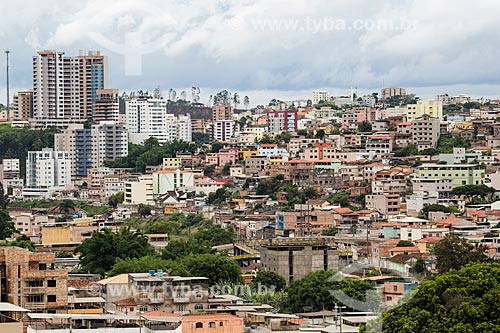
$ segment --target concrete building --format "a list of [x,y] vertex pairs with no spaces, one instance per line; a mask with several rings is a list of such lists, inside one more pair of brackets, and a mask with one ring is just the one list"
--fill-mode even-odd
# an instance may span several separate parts
[[418,172],[419,178],[428,179],[452,179],[453,188],[465,185],[480,185],[484,184],[485,176],[485,167],[481,165],[473,164],[446,165],[444,164],[424,164],[418,167]]
[[71,174],[72,178],[83,177],[87,177],[87,170],[92,167],[92,138],[90,129],[85,129],[83,124],[69,124],[68,127],[61,132],[54,135],[54,149],[57,151],[67,151],[72,164]]
[[269,110],[265,112],[267,116],[267,124],[268,132],[272,133],[291,132],[296,132],[298,128],[298,118],[296,110]]
[[328,92],[326,91],[313,91],[312,94],[312,104],[315,105],[319,103],[320,101],[324,101],[324,102],[328,101]]
[[181,189],[194,187],[194,177],[195,173],[191,171],[178,169],[168,169],[153,173],[153,192],[155,196],[167,193],[169,191],[175,191]]
[[9,246],[0,248],[0,261],[1,283],[0,296],[3,301],[20,306],[32,311],[42,312],[65,313],[68,305],[67,270],[62,270],[54,269],[55,257],[54,253],[35,252],[31,252],[27,249]]
[[204,314],[202,315],[193,315],[184,317],[182,323],[182,333],[200,333],[204,332],[217,333],[241,333],[245,332],[244,322],[243,318],[230,314]]
[[28,121],[32,117],[33,113],[33,90],[27,90],[25,91],[21,91],[14,95],[12,104],[11,109],[11,121]]
[[214,123],[221,120],[234,120],[234,108],[228,104],[226,105],[221,105],[213,106],[212,109],[212,122]]
[[93,52],[75,57],[65,57],[64,52],[48,51],[40,51],[37,56],[33,56],[33,117],[40,120],[49,119],[88,119],[92,114],[93,103],[96,95],[96,90],[107,88],[107,57],[100,55],[99,51]]
[[233,120],[218,120],[213,123],[211,137],[212,141],[226,142],[237,135],[237,122]]
[[406,94],[406,89],[402,88],[382,88],[381,90],[381,94],[380,96],[381,100],[385,100],[391,97],[400,96],[405,96]]
[[128,156],[128,133],[124,124],[122,124],[110,121],[104,121],[98,124],[92,125],[92,168],[98,168],[103,166],[104,161],[110,161],[118,157],[124,156]]
[[20,159],[3,159],[0,168],[0,177],[3,187],[4,193],[10,196],[14,197],[18,197],[22,194],[22,190],[24,183],[23,179],[20,178]]
[[139,203],[148,204],[154,204],[153,185],[153,175],[142,175],[140,176],[134,177],[126,181],[125,182],[125,189],[124,202],[131,204],[141,204]]
[[427,115],[432,118],[436,118],[442,121],[443,117],[443,106],[442,102],[431,100],[420,100],[415,104],[408,104],[406,107],[406,115],[407,121],[413,121]]
[[188,142],[192,142],[192,127],[191,116],[190,114],[186,114],[184,115],[178,115],[176,125],[177,125],[176,132],[176,139]]
[[294,281],[302,278],[311,272],[319,270],[338,269],[339,265],[339,256],[338,251],[332,249],[325,245],[279,245],[275,246],[268,246],[261,249],[261,268],[265,271],[271,271],[285,278],[287,285]]
[[43,148],[42,151],[29,151],[27,160],[26,161],[26,187],[40,189],[52,189],[61,188],[71,183],[71,160],[67,151],[55,151],[51,148]]
[[95,91],[95,97],[92,115],[92,119],[94,123],[98,123],[102,121],[113,121],[118,122],[120,121],[119,112],[119,89],[100,89]]
[[167,142],[175,140],[192,141],[192,126],[190,114],[176,116],[172,114],[167,113],[167,101],[161,99],[143,98],[132,99],[126,102],[126,123],[129,134],[129,138],[130,142],[138,144],[151,137],[157,138],[159,143],[163,144]]
[[372,194],[366,195],[366,208],[377,211],[386,217],[391,217],[396,215],[400,213],[401,207],[401,198],[400,194],[396,193],[383,193],[381,194]]
[[412,121],[412,142],[416,145],[418,150],[422,150],[430,148],[436,148],[440,135],[440,120],[436,118],[432,118],[428,115],[423,115],[423,116]]

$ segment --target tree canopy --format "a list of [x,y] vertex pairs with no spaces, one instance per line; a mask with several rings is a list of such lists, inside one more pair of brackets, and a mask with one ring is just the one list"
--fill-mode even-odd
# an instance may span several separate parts
[[129,143],[128,156],[119,157],[111,161],[105,161],[105,165],[108,167],[117,168],[130,168],[140,172],[145,172],[146,166],[149,165],[159,165],[163,162],[163,158],[168,158],[175,157],[178,152],[185,152],[194,153],[199,146],[195,143],[187,142],[180,140],[174,140],[161,146],[156,137],[150,137],[141,144],[135,144]]
[[[386,333],[401,332],[399,333],[422,332],[436,333],[447,332],[462,332],[487,333],[500,331],[500,318],[497,314],[500,310],[500,305],[498,301],[500,297],[500,264],[496,263],[491,265],[477,264],[471,264],[456,271],[452,271],[439,275],[433,280],[427,280],[422,283],[415,295],[400,306],[386,312],[382,316],[382,332]],[[369,333],[371,327],[376,326],[377,322],[367,324]]]
[[86,239],[75,249],[75,253],[80,253],[80,260],[81,271],[86,272],[95,273],[103,275],[112,268],[118,258],[124,259],[129,258],[139,258],[149,254],[153,254],[154,250],[149,243],[147,238],[140,232],[133,232],[128,228],[122,228],[118,233],[114,233],[111,229],[106,228],[99,231],[94,231],[91,238]]
[[370,282],[361,280],[344,279],[336,282],[334,278],[335,272],[331,270],[321,270],[312,272],[307,275],[302,279],[293,281],[287,289],[288,297],[287,311],[295,313],[298,312],[304,312],[306,308],[309,311],[319,311],[324,309],[333,310],[335,303],[342,303],[329,292],[332,290],[340,290],[353,299],[361,301],[367,301],[366,296],[366,291],[370,290],[374,290],[374,286]]
[[466,240],[455,235],[447,235],[444,239],[437,243],[434,248],[434,253],[436,257],[436,267],[440,273],[446,272],[452,269],[459,269],[469,263],[474,262],[484,262],[488,261],[488,257],[485,254],[486,246],[482,245],[475,246]]

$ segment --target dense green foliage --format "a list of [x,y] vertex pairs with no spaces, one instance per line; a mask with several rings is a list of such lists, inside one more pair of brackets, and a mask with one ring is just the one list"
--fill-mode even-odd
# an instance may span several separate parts
[[438,141],[437,148],[438,152],[441,153],[451,153],[453,152],[453,148],[463,147],[464,148],[470,148],[470,141],[466,140],[461,137],[451,137],[441,136]]
[[80,253],[81,264],[81,271],[100,274],[102,275],[111,269],[118,258],[124,259],[129,258],[139,258],[153,253],[154,251],[147,238],[140,232],[133,232],[128,228],[122,228],[117,234],[107,228],[99,231],[94,231],[91,238],[85,240],[75,249],[75,253]]
[[12,246],[24,248],[28,249],[33,252],[35,249],[34,244],[35,243],[31,242],[30,238],[25,235],[23,235],[16,238],[16,239],[12,241],[8,241],[6,240],[0,241],[0,246]]
[[111,195],[108,200],[108,205],[111,207],[116,208],[118,204],[120,204],[124,202],[124,192],[118,192],[118,193]]
[[4,209],[0,209],[0,240],[2,240],[7,238],[11,236],[15,231],[14,223],[13,223],[8,211]]
[[160,145],[157,139],[152,137],[144,141],[144,143],[140,145],[130,143],[129,148],[128,155],[124,157],[120,157],[112,161],[106,161],[104,165],[114,168],[130,168],[140,172],[144,172],[147,165],[159,165],[163,162],[163,158],[168,158],[175,157],[178,152],[186,152],[193,153],[197,150],[198,146],[197,144],[176,140],[167,143],[163,145]]
[[259,288],[259,284],[262,286],[266,286],[270,288],[272,288],[276,291],[281,291],[286,286],[286,282],[284,278],[281,276],[271,271],[259,271],[256,276],[256,277],[252,283],[255,289]]
[[335,236],[338,232],[339,231],[337,227],[330,227],[328,228],[323,230],[322,232],[322,236]]
[[287,202],[287,206],[292,207],[296,204],[301,204],[305,203],[309,199],[315,199],[318,195],[317,191],[313,187],[308,187],[301,190],[297,185],[295,185],[288,181],[284,181],[282,175],[278,175],[278,176],[265,179],[259,181],[256,188],[256,195],[269,195],[272,199],[277,200],[277,192],[284,192]]
[[484,201],[486,197],[490,197],[494,195],[496,191],[495,189],[486,185],[466,185],[462,186],[456,187],[452,189],[451,194],[460,196],[464,196],[470,201],[475,197],[480,197]]
[[412,156],[418,154],[418,150],[416,145],[414,144],[410,144],[406,146],[395,151],[394,152],[394,156],[397,157],[405,157]]
[[364,133],[362,132],[371,132],[372,130],[372,123],[366,120],[358,124],[358,132]]
[[45,147],[54,148],[54,137],[55,129],[37,130],[31,130],[27,128],[14,128],[2,127],[0,134],[0,160],[7,158],[16,158],[20,159],[20,163],[21,177],[24,177],[25,173],[25,165],[28,151],[38,151]]
[[[330,270],[325,271],[315,271],[310,273],[300,280],[293,281],[286,291],[288,295],[287,311],[294,313],[299,312],[304,312],[306,308],[309,311],[319,311],[325,309],[333,309],[336,303],[342,303],[329,292],[332,290],[340,290],[346,295],[356,300],[369,302],[366,296],[368,290],[374,290],[374,286],[370,282],[361,280],[344,279],[338,282],[334,278],[335,272]],[[373,299],[373,309],[377,306],[378,302]]]
[[191,239],[184,240],[181,239],[177,240],[171,240],[166,247],[162,249],[161,257],[165,260],[176,260],[188,255],[197,254],[213,254],[216,252],[206,243],[202,243],[197,240]]
[[[425,332],[431,333],[454,332],[487,333],[500,331],[500,319],[497,314],[500,310],[500,304],[498,300],[500,296],[500,264],[485,265],[481,264],[471,264],[457,271],[453,271],[437,276],[435,280],[424,281],[415,295],[399,307],[384,313],[382,317],[382,332],[387,333],[397,332],[402,333]],[[372,327],[380,327],[380,322],[368,323],[368,333]]]
[[[32,208],[45,208],[60,207],[63,200],[31,200],[29,201],[21,201],[9,202],[8,205],[9,207]],[[83,210],[91,217],[95,215],[100,215],[104,214],[108,207],[104,205],[102,206],[90,205],[82,201],[72,201],[73,205],[76,210],[81,209]]]
[[422,218],[428,218],[429,211],[430,212],[435,212],[440,211],[446,213],[450,213],[456,211],[456,209],[455,208],[442,205],[438,204],[431,204],[423,207],[420,213]]
[[459,269],[469,263],[478,262],[485,262],[489,260],[484,253],[487,249],[485,245],[479,245],[475,246],[464,239],[455,235],[447,235],[444,239],[437,243],[434,248],[434,253],[436,257],[436,267],[440,273],[446,272],[452,269]]

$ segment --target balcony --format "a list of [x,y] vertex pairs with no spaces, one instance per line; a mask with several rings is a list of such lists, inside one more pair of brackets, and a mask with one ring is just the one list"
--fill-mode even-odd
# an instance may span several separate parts
[[46,308],[46,304],[43,302],[26,302],[24,305],[25,308],[29,310],[37,310],[44,309]]
[[190,301],[189,297],[174,297],[173,300],[174,303],[189,303]]
[[156,297],[151,297],[149,301],[152,304],[164,303],[165,301],[164,297],[160,296]]

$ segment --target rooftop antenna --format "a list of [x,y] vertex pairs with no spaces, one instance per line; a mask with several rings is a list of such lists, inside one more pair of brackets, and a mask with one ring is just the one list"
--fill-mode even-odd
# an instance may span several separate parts
[[10,108],[9,97],[10,93],[9,84],[9,55],[10,51],[9,50],[5,50],[6,58],[6,82],[7,88],[6,86],[7,100],[7,122],[11,121],[10,120]]

